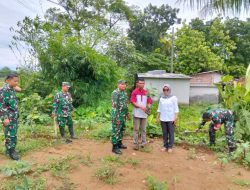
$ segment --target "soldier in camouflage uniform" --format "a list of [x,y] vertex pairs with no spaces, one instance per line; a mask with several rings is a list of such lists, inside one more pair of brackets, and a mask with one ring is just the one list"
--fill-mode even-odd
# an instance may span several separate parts
[[126,91],[125,93],[126,86],[126,82],[123,80],[119,80],[118,83],[118,87],[117,89],[113,91],[112,96],[112,144],[113,146],[112,151],[116,154],[122,154],[121,150],[119,149],[125,149],[127,148],[123,143],[122,145],[122,140],[126,125],[126,121],[129,117],[128,106],[128,97]]
[[70,84],[67,82],[63,82],[62,85],[62,91],[57,93],[56,94],[54,97],[53,106],[52,117],[57,117],[57,121],[59,128],[60,132],[63,142],[69,143],[73,141],[70,140],[65,138],[65,125],[68,125],[69,132],[71,137],[71,139],[77,139],[74,134],[72,117],[74,109],[72,103],[72,97],[70,93],[68,91],[70,87]]
[[16,96],[16,92],[15,87],[17,86],[18,82],[18,76],[14,74],[9,74],[6,79],[4,85],[0,90],[0,118],[3,123],[3,129],[5,137],[5,142],[6,152],[10,157],[11,159],[15,160],[19,160],[19,156],[15,149],[16,148],[17,140],[17,136],[18,124],[17,122],[19,114],[18,111],[18,100]]
[[215,134],[218,129],[220,129],[221,125],[224,124],[225,132],[226,137],[229,149],[229,153],[230,152],[234,151],[235,147],[234,136],[234,125],[235,127],[234,120],[234,115],[232,111],[231,110],[223,109],[210,109],[203,114],[203,121],[201,122],[199,127],[198,130],[202,128],[205,124],[206,122],[211,121],[212,121],[209,126],[209,132],[210,142],[210,146],[215,145]]

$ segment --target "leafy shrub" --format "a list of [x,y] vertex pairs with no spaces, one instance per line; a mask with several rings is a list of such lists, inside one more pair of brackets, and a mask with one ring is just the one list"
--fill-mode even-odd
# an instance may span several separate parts
[[146,184],[147,184],[149,190],[168,190],[168,186],[166,182],[162,182],[158,181],[155,177],[151,176],[147,176],[146,180]]
[[49,117],[49,113],[51,113],[52,99],[53,98],[52,95],[50,95],[43,99],[43,98],[36,93],[35,93],[31,95],[23,98],[22,99],[20,103],[19,109],[20,113],[20,122],[31,127],[32,128],[34,128],[36,124],[48,124],[52,122],[52,120],[50,116]]
[[96,170],[95,175],[99,180],[103,181],[108,184],[115,184],[117,182],[116,175],[116,171],[113,167],[109,165],[106,165],[101,167]]
[[11,164],[1,168],[2,169],[0,169],[3,174],[7,176],[18,176],[26,173],[31,171],[31,166],[33,165],[29,163],[24,161],[16,161],[12,163]]

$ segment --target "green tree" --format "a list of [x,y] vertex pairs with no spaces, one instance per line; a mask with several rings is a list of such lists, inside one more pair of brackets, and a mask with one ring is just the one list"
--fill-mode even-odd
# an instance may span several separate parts
[[[232,52],[234,53],[235,61],[237,64],[236,66],[235,64],[235,69],[241,70],[240,71],[242,76],[246,70],[246,69],[250,62],[250,56],[248,52],[250,51],[250,21],[248,18],[247,21],[242,21],[237,18],[232,18],[234,19],[226,19],[225,22],[225,29],[230,32],[229,33],[230,38],[236,43],[236,47],[238,47]],[[231,70],[234,71],[233,67]]]
[[150,4],[145,8],[144,8],[143,12],[139,10],[135,11],[137,14],[134,19],[131,19],[129,23],[130,23],[130,27],[128,31],[128,35],[134,42],[136,49],[143,52],[152,52],[157,48],[161,47],[160,39],[165,36],[166,36],[166,32],[169,28],[172,25],[178,20],[177,17],[178,9],[174,9],[172,8],[168,5],[161,5],[160,7],[154,6]]
[[170,64],[166,55],[164,55],[160,53],[155,52],[146,54],[141,53],[140,51],[136,50],[135,46],[130,39],[126,37],[122,37],[111,42],[107,51],[107,54],[115,60],[119,66],[123,68],[123,71],[126,78],[129,82],[131,84],[133,84],[135,74],[139,72],[145,72],[149,70],[163,69],[164,70],[170,70]]
[[75,104],[90,104],[95,102],[106,94],[110,92],[117,80],[121,75],[120,69],[114,61],[110,59],[104,54],[103,49],[110,41],[116,38],[120,35],[120,31],[116,28],[118,22],[128,19],[130,15],[130,9],[123,1],[119,0],[108,1],[102,0],[89,1],[79,0],[72,1],[70,0],[61,0],[57,3],[63,9],[50,9],[46,11],[46,20],[42,20],[38,17],[33,19],[26,17],[22,22],[18,22],[18,30],[11,29],[15,32],[12,44],[12,49],[16,49],[20,48],[19,44],[23,43],[25,47],[28,47],[30,54],[38,60],[37,68],[46,81],[54,88],[60,86],[62,81],[68,81],[73,83],[72,91],[75,98]]
[[13,71],[8,67],[2,67],[4,68],[0,69],[0,78],[6,77],[7,75],[12,73]]
[[221,70],[223,61],[221,58],[212,52],[207,42],[206,43],[205,37],[203,33],[199,31],[191,29],[189,26],[185,25],[177,32],[176,47],[176,55],[177,57],[175,65],[175,71],[180,72],[187,74],[191,74],[212,70]]
[[192,20],[189,25],[193,29],[199,30],[204,33],[206,39],[212,51],[217,55],[221,57],[224,61],[223,70],[225,74],[229,74],[235,77],[240,77],[244,75],[247,66],[249,62],[249,56],[246,50],[249,49],[249,37],[248,33],[249,27],[246,21],[241,21],[236,18],[232,19],[228,19],[224,22],[222,22],[222,18],[216,18],[205,23],[204,21],[197,18]]

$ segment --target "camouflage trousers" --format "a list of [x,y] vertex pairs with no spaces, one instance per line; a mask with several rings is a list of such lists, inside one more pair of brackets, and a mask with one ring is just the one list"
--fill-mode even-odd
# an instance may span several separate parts
[[7,150],[11,149],[15,149],[16,148],[17,140],[17,135],[16,137],[18,128],[17,120],[15,119],[10,119],[10,122],[8,126],[4,126],[3,131],[4,129],[5,141],[5,145]]
[[120,140],[121,142],[125,131],[126,124],[125,120],[123,121],[117,122],[117,120],[114,121],[113,119],[112,124],[112,138],[111,140],[113,145],[117,144]]
[[60,129],[60,133],[62,128],[63,132],[64,130],[66,125],[67,125],[71,136],[74,136],[73,125],[73,121],[71,116],[67,116],[69,117],[57,117],[57,122]]
[[[228,146],[230,148],[235,148],[234,135],[234,121],[232,120],[228,121],[227,120],[224,124],[225,132],[226,137]],[[216,130],[214,129],[214,125],[215,124],[211,123],[210,122],[209,129],[210,145],[215,145],[216,134]]]

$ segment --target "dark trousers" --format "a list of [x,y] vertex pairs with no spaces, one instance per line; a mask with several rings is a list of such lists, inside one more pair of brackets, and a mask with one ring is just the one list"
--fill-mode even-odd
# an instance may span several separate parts
[[172,121],[165,122],[161,121],[161,125],[163,134],[163,139],[164,147],[168,149],[168,148],[172,148],[174,143],[174,126]]

